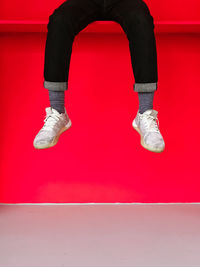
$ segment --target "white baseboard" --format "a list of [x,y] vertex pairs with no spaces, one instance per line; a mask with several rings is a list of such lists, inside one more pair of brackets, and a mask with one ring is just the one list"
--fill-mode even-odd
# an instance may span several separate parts
[[27,206],[31,205],[36,206],[76,206],[80,205],[84,206],[97,205],[199,205],[200,203],[198,202],[185,202],[187,203],[181,202],[182,203],[178,202],[160,203],[124,203],[117,202],[113,203],[0,203],[0,205],[5,206],[14,205]]

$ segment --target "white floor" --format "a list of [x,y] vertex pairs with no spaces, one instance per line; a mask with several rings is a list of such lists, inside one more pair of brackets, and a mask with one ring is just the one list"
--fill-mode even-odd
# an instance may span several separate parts
[[0,205],[0,267],[19,267],[59,267],[63,266],[72,267],[139,267],[147,266],[158,267],[187,267],[200,267],[200,205],[190,204],[185,205],[72,205],[34,206]]

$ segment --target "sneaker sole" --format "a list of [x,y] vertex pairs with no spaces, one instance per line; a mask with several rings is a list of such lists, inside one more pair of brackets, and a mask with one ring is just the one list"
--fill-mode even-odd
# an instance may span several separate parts
[[58,133],[54,138],[52,142],[48,144],[34,144],[34,147],[37,149],[44,149],[49,148],[55,146],[58,142],[60,135],[64,132],[70,128],[71,128],[72,124],[70,119],[69,122],[62,128],[61,129]]
[[135,130],[140,134],[141,138],[141,145],[146,149],[152,152],[160,153],[165,149],[165,145],[163,148],[159,148],[158,150],[158,148],[154,148],[150,146],[145,143],[142,135],[140,130],[137,126],[135,122],[135,120],[134,118],[132,125]]

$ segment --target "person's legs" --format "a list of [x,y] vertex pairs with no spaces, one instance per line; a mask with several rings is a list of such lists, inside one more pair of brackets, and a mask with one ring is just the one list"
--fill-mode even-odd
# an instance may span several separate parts
[[48,30],[46,42],[45,52],[44,69],[44,88],[47,88],[49,91],[49,98],[51,107],[55,109],[60,113],[64,113],[65,99],[65,92],[68,88],[68,79],[71,55],[72,51],[73,42],[76,35],[84,28],[96,18],[99,13],[98,5],[91,0],[67,0],[57,8],[54,11],[49,17]]
[[68,89],[68,79],[69,69],[73,43],[75,36],[90,23],[94,21],[99,12],[99,8],[97,4],[91,0],[67,0],[57,8],[54,11],[49,17],[48,30],[46,42],[45,52],[44,69],[44,88],[55,91],[64,91]]
[[99,5],[91,0],[67,0],[57,8],[49,18],[48,29],[45,52],[44,73],[44,88],[47,88],[49,92],[49,96],[51,107],[46,108],[46,116],[44,125],[34,139],[33,144],[35,148],[40,149],[48,148],[54,146],[58,141],[59,137],[62,133],[70,128],[72,124],[64,106],[64,94],[68,87],[68,75],[73,42],[75,36],[91,22],[93,22],[99,15]]
[[139,92],[151,92],[157,90],[158,73],[157,72],[157,58],[156,43],[154,31],[154,20],[152,16],[146,3],[142,0],[120,0],[114,4],[110,8],[109,15],[111,19],[119,23],[124,31],[128,39],[134,76],[135,80],[134,91]]
[[138,92],[139,100],[139,109],[135,118],[132,124],[135,129],[141,134],[141,145],[147,149],[154,152],[161,152],[165,149],[165,144],[157,123],[157,111],[153,109],[153,101],[154,93],[157,89],[158,74],[157,73],[157,59],[156,42],[154,32],[154,20],[146,4],[143,0],[115,0],[117,1],[108,7],[108,11],[110,18],[120,24],[126,34],[129,41],[129,46],[131,55],[131,59],[135,80],[134,91]]
[[154,23],[153,18],[146,3],[142,0],[125,0],[121,1],[119,0],[112,3],[109,10],[108,8],[108,13],[111,19],[119,23],[123,29],[129,41],[129,45],[134,76],[135,80],[134,87],[134,91],[138,92],[139,102],[139,109],[141,113],[145,112],[148,109],[153,108],[153,102],[154,94],[153,92],[157,90],[158,73],[157,72],[157,59],[156,42],[154,32]]

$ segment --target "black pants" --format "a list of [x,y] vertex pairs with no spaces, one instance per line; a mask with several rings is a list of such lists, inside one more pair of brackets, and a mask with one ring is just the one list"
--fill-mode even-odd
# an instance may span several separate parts
[[44,88],[56,91],[63,91],[68,89],[68,77],[72,47],[75,36],[91,22],[103,20],[104,21],[110,20],[119,23],[124,31],[128,39],[135,83],[133,87],[134,91],[139,92],[151,92],[157,90],[157,82],[158,78],[157,71],[157,59],[156,42],[154,32],[154,20],[146,3],[142,0],[67,0],[54,10],[54,11],[49,17],[48,28],[45,51],[44,76]]

